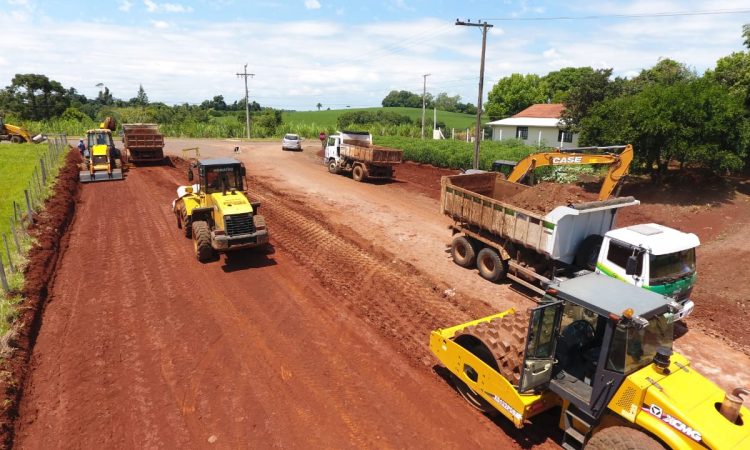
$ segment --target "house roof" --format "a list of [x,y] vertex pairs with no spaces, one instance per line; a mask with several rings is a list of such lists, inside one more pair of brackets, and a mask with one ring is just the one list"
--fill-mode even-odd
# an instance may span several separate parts
[[564,104],[534,104],[511,117],[517,118],[521,117],[542,118],[552,118],[559,119],[564,109]]
[[525,109],[513,116],[499,120],[490,122],[486,125],[527,126],[550,127],[559,127],[561,114],[564,108],[564,104],[534,104]]

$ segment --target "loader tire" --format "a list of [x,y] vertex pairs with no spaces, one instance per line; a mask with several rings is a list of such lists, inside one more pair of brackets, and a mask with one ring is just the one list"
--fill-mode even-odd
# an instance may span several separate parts
[[214,251],[211,245],[211,237],[209,228],[207,222],[203,221],[195,221],[192,226],[192,231],[196,257],[197,257],[198,261],[204,263],[214,259]]
[[519,311],[508,315],[462,329],[453,339],[456,343],[465,348],[478,357],[491,367],[496,370],[513,385],[517,386],[520,380],[527,332],[529,324],[529,314],[524,311]]
[[492,247],[486,247],[479,251],[476,260],[476,265],[481,276],[487,280],[493,282],[502,281],[507,273],[505,263],[497,252]]
[[192,225],[189,219],[188,219],[186,210],[183,204],[179,214],[181,219],[177,219],[182,222],[183,226],[183,233],[186,238],[192,238]]
[[601,430],[595,433],[585,445],[585,450],[664,450],[664,447],[658,442],[645,433],[637,429],[623,426],[612,426]]
[[328,167],[329,172],[333,174],[338,174],[340,170],[336,162],[332,160],[332,161],[329,162]]
[[26,140],[22,137],[17,135],[13,135],[11,138],[11,142],[14,143],[24,143],[25,141]]
[[366,178],[365,171],[363,167],[359,165],[358,165],[353,168],[352,173],[352,177],[354,181],[360,182],[364,181]]
[[453,239],[451,245],[451,255],[454,262],[458,265],[465,268],[470,268],[474,266],[476,259],[476,253],[477,251],[472,243],[467,237],[460,235],[456,235]]

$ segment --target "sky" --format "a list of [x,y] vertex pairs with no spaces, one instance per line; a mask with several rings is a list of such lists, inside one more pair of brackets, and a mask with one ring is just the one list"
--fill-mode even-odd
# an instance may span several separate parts
[[613,75],[631,77],[666,57],[682,62],[700,73],[715,66],[716,59],[742,49],[742,25],[750,22],[749,0],[683,1],[655,0],[603,1],[464,0],[460,1],[422,0],[345,1],[341,0],[271,0],[249,1],[219,0],[124,0],[72,1],[0,0],[0,88],[9,85],[15,73],[41,73],[92,98],[97,95],[99,82],[108,87],[115,97],[127,100],[134,97],[142,84],[150,100],[168,103],[197,103],[221,94],[228,103],[244,97],[244,82],[237,75],[247,63],[247,72],[255,74],[248,82],[251,101],[281,109],[314,110],[318,102],[330,109],[377,106],[391,90],[423,91],[423,75],[427,73],[427,92],[460,95],[463,102],[477,103],[482,34],[479,28],[454,25],[457,19],[491,23],[487,38],[484,98],[496,80],[514,73],[544,74],[565,67],[613,68]]

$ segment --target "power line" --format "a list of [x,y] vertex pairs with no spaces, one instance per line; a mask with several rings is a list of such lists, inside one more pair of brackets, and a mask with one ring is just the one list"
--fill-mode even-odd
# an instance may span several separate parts
[[244,70],[243,73],[236,73],[237,77],[243,77],[245,85],[245,90],[246,122],[246,128],[247,138],[250,139],[250,125],[249,102],[249,96],[248,85],[247,81],[249,77],[254,77],[254,74],[250,73],[247,73],[247,62],[244,66]]
[[589,20],[615,18],[645,18],[666,17],[689,16],[711,15],[740,14],[750,13],[750,9],[721,9],[717,10],[687,11],[648,13],[620,14],[610,14],[579,16],[560,16],[538,17],[526,17],[528,18],[516,17],[489,18],[485,21],[545,21],[568,20]]

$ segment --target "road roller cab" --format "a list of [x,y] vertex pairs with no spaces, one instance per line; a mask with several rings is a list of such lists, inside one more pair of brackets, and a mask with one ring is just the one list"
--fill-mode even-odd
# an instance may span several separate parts
[[485,412],[497,410],[521,427],[532,417],[555,406],[561,407],[560,426],[564,431],[563,447],[572,449],[593,448],[619,449],[613,442],[636,440],[640,448],[748,448],[750,444],[750,412],[735,401],[745,392],[740,390],[727,394],[692,368],[686,358],[672,351],[674,314],[680,307],[669,299],[599,274],[593,273],[552,284],[539,307],[526,312],[509,311],[432,333],[431,349],[452,374],[458,391],[472,405]]

